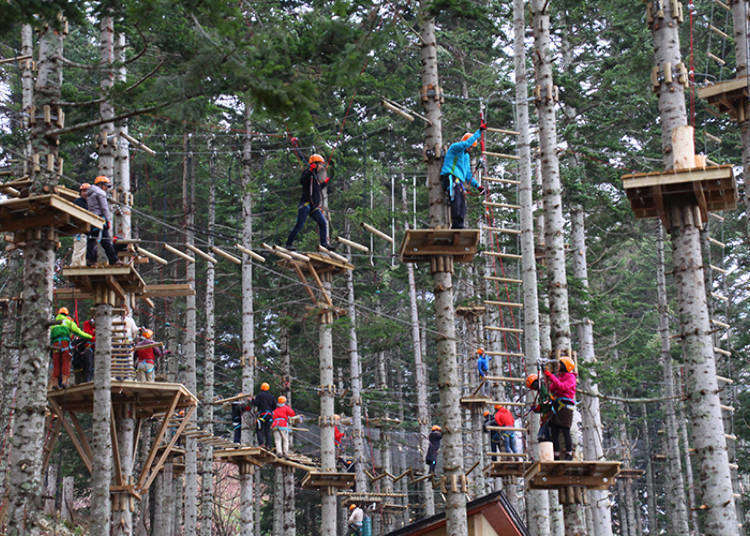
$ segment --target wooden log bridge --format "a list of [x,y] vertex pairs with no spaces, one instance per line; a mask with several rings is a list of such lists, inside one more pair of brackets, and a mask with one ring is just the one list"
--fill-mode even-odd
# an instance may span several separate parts
[[528,489],[560,489],[572,486],[589,489],[606,490],[612,485],[620,469],[621,462],[613,461],[547,461],[533,463],[526,471],[524,475]]

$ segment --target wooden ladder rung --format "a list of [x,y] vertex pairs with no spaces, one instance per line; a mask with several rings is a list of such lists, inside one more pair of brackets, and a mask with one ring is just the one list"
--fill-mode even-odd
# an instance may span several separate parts
[[727,357],[731,357],[732,353],[731,352],[718,347],[714,347],[714,352],[723,355]]
[[729,329],[730,327],[730,325],[721,321],[715,319],[711,319],[711,323],[717,326],[725,329]]
[[722,301],[728,302],[729,300],[729,298],[725,296],[719,294],[715,292],[711,292],[711,296],[716,299]]
[[487,151],[485,151],[481,154],[488,156],[504,159],[511,160],[520,160],[520,157],[516,155],[513,155],[502,153]]
[[733,380],[729,378],[717,375],[716,377],[719,382],[730,384],[734,384],[734,380]]
[[518,453],[498,452],[486,452],[486,455],[490,457],[517,457],[528,458],[528,454],[526,453]]
[[485,326],[485,329],[492,331],[495,331],[511,333],[523,333],[523,329],[517,328],[510,328],[494,326]]
[[724,217],[714,212],[709,212],[708,214],[709,216],[714,218],[721,222],[722,222],[726,219]]
[[519,136],[520,132],[513,130],[502,129],[493,127],[487,127],[486,131],[491,132],[505,134]]
[[722,248],[726,247],[726,244],[722,242],[711,237],[708,237],[708,241],[713,244],[718,246]]
[[486,280],[495,281],[505,283],[509,283],[522,284],[522,280],[518,279],[502,277],[494,276],[484,276],[485,281]]
[[524,357],[524,353],[513,352],[495,351],[491,351],[487,350],[486,349],[485,354],[493,356],[497,356],[520,357]]
[[490,182],[502,184],[520,185],[520,181],[511,179],[505,179],[493,177],[484,177],[483,180]]
[[485,206],[495,208],[501,208],[517,210],[521,208],[520,205],[502,203],[496,202],[484,201],[483,204]]
[[513,383],[525,383],[525,378],[521,377],[494,376],[485,376],[485,380],[490,381],[504,382]]
[[710,269],[726,275],[727,273],[728,275],[728,270],[727,270],[711,264],[709,264]]
[[487,251],[482,251],[482,255],[513,259],[519,260],[523,257],[521,255],[501,252]]
[[517,229],[504,228],[500,227],[486,226],[482,228],[487,231],[495,232],[499,233],[508,234],[520,235],[521,231]]
[[485,305],[492,305],[504,307],[515,308],[523,308],[523,304],[518,302],[510,302],[490,300],[484,300]]
[[736,410],[735,409],[733,406],[723,405],[725,404],[720,404],[720,409],[732,413]]
[[729,37],[726,33],[718,28],[711,24],[709,24],[709,28],[712,32],[725,39],[728,39]]
[[731,11],[731,9],[729,5],[720,0],[713,0],[715,4],[716,4],[720,7],[728,11]]
[[725,60],[722,59],[715,55],[710,52],[707,52],[706,55],[718,63],[723,66],[726,64]]

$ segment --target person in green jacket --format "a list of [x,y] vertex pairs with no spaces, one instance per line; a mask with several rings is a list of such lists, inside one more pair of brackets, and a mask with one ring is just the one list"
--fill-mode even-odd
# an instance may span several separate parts
[[75,322],[68,316],[70,311],[65,307],[61,307],[57,312],[55,319],[55,323],[50,329],[50,336],[51,350],[53,365],[53,370],[49,385],[49,389],[68,388],[71,371],[71,334],[74,334],[85,339],[92,339],[92,336],[81,330]]

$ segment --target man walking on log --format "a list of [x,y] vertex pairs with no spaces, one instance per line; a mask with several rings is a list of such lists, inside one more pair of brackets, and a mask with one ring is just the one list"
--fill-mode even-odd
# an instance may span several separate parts
[[448,195],[451,208],[452,229],[463,229],[466,210],[465,191],[466,185],[470,184],[478,189],[481,194],[485,190],[473,177],[471,169],[470,150],[476,147],[482,131],[486,129],[486,124],[482,122],[479,129],[473,134],[469,133],[464,134],[460,141],[452,144],[446,152],[441,170],[441,178],[444,190]]
[[105,219],[104,226],[101,230],[94,228],[90,231],[88,236],[86,257],[87,265],[92,266],[96,265],[98,256],[97,245],[100,244],[104,250],[110,265],[118,263],[118,258],[109,234],[110,225],[112,220],[106,193],[110,185],[110,180],[105,176],[97,176],[93,185],[87,191],[86,199],[89,211]]
[[[327,187],[328,183],[333,176],[333,168],[328,176],[325,159],[319,154],[312,154],[308,160],[308,168],[304,170],[300,178],[302,192],[298,208],[296,224],[290,233],[286,242],[286,249],[295,250],[293,243],[308,217],[312,217],[318,225],[320,245],[330,250],[334,250],[328,241],[329,225],[321,207],[322,195],[322,190]],[[304,162],[297,143],[297,138],[291,138],[293,149],[298,158]]]

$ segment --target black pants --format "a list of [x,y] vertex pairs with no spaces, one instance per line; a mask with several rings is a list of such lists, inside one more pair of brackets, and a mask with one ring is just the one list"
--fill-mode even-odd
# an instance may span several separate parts
[[451,211],[452,229],[463,229],[466,210],[465,194],[463,188],[460,184],[454,184],[453,193],[453,198],[451,201]]
[[269,449],[273,448],[272,447],[271,438],[271,421],[265,421],[258,418],[256,426],[256,433],[257,441],[259,446],[264,446]]
[[231,407],[232,411],[232,416],[233,438],[234,443],[241,443],[242,412],[242,405],[238,403],[233,403]]
[[109,231],[107,227],[100,230],[95,228],[90,231],[88,235],[87,242],[86,260],[88,265],[96,264],[98,255],[97,242],[99,242],[102,246],[108,259],[109,264],[115,264],[118,260],[118,258],[109,235]]
[[299,232],[301,231],[308,216],[312,217],[318,224],[320,244],[327,248],[328,242],[328,223],[319,206],[312,210],[308,203],[299,205],[297,219],[296,223],[289,235],[286,244],[287,248],[291,247]]
[[[572,439],[570,429],[571,428],[558,425],[550,421],[550,428],[552,437],[553,447],[555,452],[561,452],[560,447],[560,441],[559,437],[561,433],[564,439],[565,449],[565,453],[572,453]],[[561,459],[565,458],[561,454]]]

